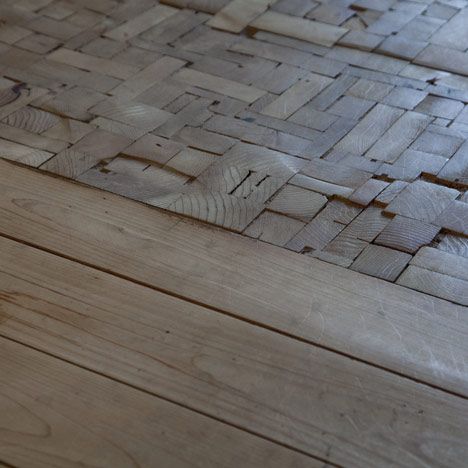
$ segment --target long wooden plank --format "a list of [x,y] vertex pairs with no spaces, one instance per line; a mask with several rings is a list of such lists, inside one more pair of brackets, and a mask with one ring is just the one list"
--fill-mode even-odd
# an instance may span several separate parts
[[[468,401],[416,383],[376,368],[207,309],[13,241],[0,238],[0,305],[3,315],[0,334],[77,364],[235,425],[334,463],[349,466],[413,466],[420,464],[459,466],[468,453],[464,443],[468,422]],[[447,451],[445,444],[448,434],[453,451]]]
[[134,466],[145,467],[165,466],[188,467],[216,467],[261,466],[264,462],[269,466],[323,466],[313,459],[153,396],[4,339],[0,339],[0,460],[16,467],[48,467],[106,466],[118,468]]
[[468,395],[466,308],[389,283],[249,239],[191,223],[114,195],[87,188],[21,168],[0,160],[0,233],[23,240],[171,292],[319,344],[450,390]]

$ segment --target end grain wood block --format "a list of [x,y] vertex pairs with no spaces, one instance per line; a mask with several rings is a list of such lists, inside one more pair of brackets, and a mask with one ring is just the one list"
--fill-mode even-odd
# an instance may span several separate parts
[[64,48],[60,48],[47,56],[47,60],[51,60],[85,70],[92,71],[113,77],[125,80],[130,78],[138,72],[138,68],[131,65],[116,62],[112,60],[95,57],[94,56],[71,50]]
[[419,180],[417,180],[404,189],[386,208],[386,212],[400,215],[425,222],[430,223],[434,222],[439,215],[450,205],[451,201],[455,200],[460,193],[456,190]]
[[238,232],[242,231],[260,214],[264,207],[263,203],[260,203],[246,199],[240,198],[221,192],[215,192],[202,191],[198,192],[184,194],[174,202],[168,206],[168,210],[229,229]]
[[383,245],[414,254],[421,246],[429,244],[433,240],[440,230],[440,228],[431,224],[418,220],[412,219],[397,215],[389,223],[375,241],[378,244]]
[[41,169],[74,179],[92,167],[96,165],[99,161],[116,156],[120,152],[131,143],[130,139],[121,135],[113,134],[103,130],[98,129],[87,135],[77,143],[69,148],[60,153],[42,165]]
[[395,281],[411,259],[411,255],[399,251],[376,245],[369,244],[350,267],[353,270],[390,281]]
[[174,115],[169,112],[150,106],[143,104],[112,99],[109,99],[100,103],[90,109],[91,113],[113,120],[115,120],[129,125],[151,131],[163,124]]
[[214,17],[207,22],[208,25],[214,28],[236,33],[240,32],[252,21],[262,13],[267,10],[268,6],[277,0],[234,0],[229,2],[226,6],[216,13]]
[[334,81],[331,78],[312,73],[310,73],[299,80],[279,97],[265,107],[260,113],[280,119],[286,119],[293,114]]
[[156,6],[135,17],[121,25],[105,33],[104,35],[109,38],[119,41],[125,41],[134,37],[165,20],[179,11],[179,9],[164,5],[156,5]]
[[174,80],[183,82],[184,83],[231,97],[248,103],[252,103],[267,93],[265,91],[230,80],[205,73],[192,69],[185,68],[173,75]]
[[468,281],[468,258],[440,250],[428,247],[422,247],[411,261],[411,265],[417,266],[426,269],[451,276]]
[[295,236],[305,225],[303,222],[280,214],[269,211],[265,211],[249,225],[243,233],[248,236],[263,241],[279,246],[283,246]]
[[468,236],[468,203],[462,202],[463,201],[454,200],[446,207],[442,213],[438,216],[434,222],[437,225],[454,232],[463,234]]
[[251,23],[251,26],[257,29],[283,35],[329,47],[333,46],[348,30],[348,29],[327,24],[287,15],[272,11],[268,11]]
[[397,282],[397,284],[448,300],[461,305],[468,306],[468,281],[463,280],[458,278],[411,265],[402,273]]
[[318,193],[292,185],[286,185],[286,187],[278,193],[268,205],[269,210],[275,211],[294,217],[304,221],[310,221],[323,207],[328,201],[326,197]]

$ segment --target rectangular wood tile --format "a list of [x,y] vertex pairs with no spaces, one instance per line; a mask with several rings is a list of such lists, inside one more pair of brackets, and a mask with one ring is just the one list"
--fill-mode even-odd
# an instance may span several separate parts
[[251,26],[257,29],[271,32],[307,41],[325,46],[330,47],[347,32],[347,29],[315,21],[300,18],[279,13],[272,11],[268,11],[251,23]]

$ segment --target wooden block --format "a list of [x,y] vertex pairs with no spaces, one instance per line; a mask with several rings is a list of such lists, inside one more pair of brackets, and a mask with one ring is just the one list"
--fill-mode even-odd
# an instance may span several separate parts
[[5,123],[12,126],[26,130],[33,133],[41,133],[56,125],[61,119],[53,114],[28,106],[27,106],[8,115],[3,121]]
[[120,101],[116,99],[109,99],[98,104],[90,109],[91,113],[113,120],[114,120],[149,131],[153,130],[163,124],[173,116],[171,113],[154,107],[143,104],[130,102]]
[[457,73],[463,75],[468,75],[468,59],[467,61],[468,54],[465,52],[439,46],[429,45],[414,59],[414,63],[451,72]]
[[363,185],[366,181],[372,177],[371,173],[342,165],[331,163],[327,161],[319,159],[312,159],[307,165],[302,168],[301,173],[324,181],[343,186],[356,189]]
[[324,251],[340,257],[349,259],[350,260],[354,260],[363,250],[368,244],[368,243],[364,241],[348,235],[345,231],[341,231],[325,248]]
[[42,165],[41,169],[70,178],[75,178],[98,163],[98,162],[116,155],[131,143],[129,139],[120,135],[116,135],[102,130],[94,130],[78,142],[71,147],[58,154]]
[[303,221],[310,221],[323,207],[328,201],[326,197],[315,192],[292,185],[288,185],[276,195],[268,205],[269,210],[275,211],[284,214],[297,218]]
[[197,177],[212,164],[214,163],[216,158],[211,154],[190,148],[188,148],[183,150],[169,160],[166,164],[166,166],[193,177]]
[[466,184],[468,183],[468,142],[465,142],[442,169],[437,176],[442,179],[449,180]]
[[361,209],[351,205],[336,200],[328,203],[324,209],[293,238],[286,246],[286,247],[296,251],[301,251],[306,248],[317,250],[322,250],[345,228],[345,224],[349,223],[360,213]]
[[225,136],[214,133],[198,128],[186,126],[178,134],[174,136],[174,139],[183,143],[193,148],[217,154],[223,154],[236,143],[236,140]]
[[358,155],[362,155],[392,126],[403,113],[402,109],[393,108],[382,104],[378,104],[359,122],[351,132],[336,145],[336,149],[349,152]]
[[329,47],[330,47],[348,31],[347,29],[315,21],[295,17],[275,12],[270,10],[262,15],[250,24],[257,29],[283,35]]
[[255,202],[264,203],[285,184],[288,177],[274,177],[269,175],[265,172],[254,172],[248,171],[238,186],[233,190],[230,193],[238,197],[247,198]]
[[234,231],[241,232],[259,215],[263,208],[263,204],[240,198],[221,192],[197,192],[188,194],[184,194],[174,202],[168,206],[168,210],[229,229]]
[[414,253],[421,247],[428,244],[433,240],[440,230],[437,226],[413,219],[403,217],[396,215],[375,240],[376,243],[382,245],[400,250],[405,252]]
[[279,246],[283,246],[305,226],[305,223],[298,220],[269,211],[265,211],[251,223],[243,233],[248,236],[266,242]]
[[449,119],[453,119],[460,113],[464,106],[463,103],[456,101],[452,99],[447,99],[435,96],[428,95],[415,109],[415,111],[438,117]]
[[463,139],[459,137],[448,135],[439,134],[430,131],[426,131],[411,145],[411,149],[414,150],[440,155],[447,158],[451,157],[463,142]]
[[234,0],[229,2],[226,6],[216,13],[207,23],[211,27],[235,33],[241,32],[248,24],[265,11],[272,2],[273,4],[275,0]]
[[437,217],[449,206],[451,201],[456,199],[460,192],[456,190],[419,180],[412,183],[393,199],[386,209],[387,212],[397,214],[429,223],[434,222]]
[[439,173],[443,166],[447,163],[447,158],[437,155],[409,149],[402,153],[402,154],[393,165],[400,166],[411,169],[416,167],[419,173],[423,172],[435,175]]
[[450,234],[443,234],[437,248],[445,252],[453,253],[453,254],[467,258],[468,258],[468,238],[462,236]]
[[52,153],[27,146],[0,138],[0,157],[18,162],[35,167],[39,166],[53,156],[53,153]]
[[40,150],[44,150],[53,153],[59,152],[66,148],[69,145],[65,142],[40,135],[25,130],[0,123],[0,137],[18,143],[23,144],[32,148]]
[[90,122],[90,125],[112,133],[118,134],[134,140],[138,139],[148,132],[145,128],[142,129],[119,122],[102,117],[97,117]]
[[53,138],[71,143],[75,143],[86,135],[94,130],[93,126],[89,124],[75,120],[71,119],[61,118],[57,124],[45,131],[42,135],[51,138]]
[[450,203],[438,217],[434,220],[434,224],[440,226],[453,232],[460,233],[468,236],[468,203],[460,201],[455,200]]
[[291,178],[288,183],[295,186],[305,188],[328,196],[337,195],[341,197],[346,198],[353,192],[352,188],[342,186],[327,182],[317,179],[301,174],[297,174]]
[[121,63],[118,63],[112,60],[100,58],[64,48],[60,48],[47,56],[47,60],[50,60],[72,66],[77,68],[96,72],[100,73],[124,80],[130,78],[138,72],[138,68]]
[[411,259],[411,255],[384,247],[369,244],[353,263],[350,268],[353,270],[390,281],[395,281]]
[[380,234],[390,221],[390,218],[384,216],[381,209],[373,206],[370,206],[364,210],[355,218],[351,222],[344,230],[343,233],[350,237],[357,238],[371,243],[379,233]]
[[432,295],[443,298],[461,305],[468,306],[468,281],[415,266],[410,265],[397,280],[398,284]]
[[348,198],[349,201],[365,206],[369,205],[386,187],[388,187],[389,183],[381,180],[375,179],[369,179],[360,187],[354,191],[352,195]]
[[352,96],[343,96],[330,107],[327,111],[331,114],[337,115],[351,119],[356,120],[360,119],[361,117],[369,111],[369,109],[373,107],[375,103],[372,101],[366,100]]
[[330,84],[333,80],[327,77],[322,76],[311,73],[299,80],[296,84],[292,86],[279,97],[261,111],[262,114],[281,119],[286,119],[294,113]]
[[350,87],[346,94],[360,98],[370,100],[378,101],[382,101],[394,88],[392,85],[378,81],[374,81],[363,78],[360,78],[354,85]]
[[171,75],[186,64],[186,62],[175,58],[165,56],[145,68],[109,92],[112,95],[121,100],[132,99],[149,89],[150,87]]
[[214,116],[203,126],[208,130],[240,139],[243,141],[255,144],[293,155],[302,156],[309,145],[310,141],[305,139],[269,128],[253,124],[244,120],[236,119],[220,116]]
[[133,18],[119,26],[105,33],[105,36],[118,41],[126,41],[138,35],[180,11],[178,9],[164,5],[156,5],[156,6]]
[[300,170],[305,165],[306,161],[302,159],[282,153],[253,145],[245,143],[238,143],[225,154],[218,164],[225,166],[232,166],[242,170],[247,170],[263,172],[269,175],[277,177],[283,177],[292,176]]
[[394,162],[403,152],[424,130],[431,121],[430,117],[414,112],[408,111],[397,120],[385,133],[370,149],[366,154],[366,158],[389,162]]
[[123,150],[124,154],[132,156],[161,164],[165,164],[178,153],[185,148],[183,144],[166,139],[152,134],[148,134],[140,138],[132,144]]
[[170,5],[179,8],[190,8],[194,10],[214,14],[224,7],[231,0],[161,0],[160,3]]
[[229,80],[204,73],[198,71],[193,69],[189,69],[185,68],[174,74],[174,79],[190,85],[202,88],[234,98],[248,103],[252,103],[267,93],[265,91],[248,86]]
[[401,107],[408,110],[411,110],[423,100],[427,96],[426,92],[413,89],[409,88],[399,87],[395,87],[382,101],[382,103],[395,107]]
[[426,269],[458,278],[463,280],[468,281],[468,258],[433,248],[427,247],[423,247],[416,254],[411,261],[411,265]]
[[188,180],[187,176],[152,166],[148,166],[148,164],[134,159],[126,159],[117,157],[110,163],[105,166],[104,171],[98,167],[92,168],[77,178],[79,182],[110,192],[118,194],[124,197],[143,202],[149,205],[155,206],[166,209],[172,203],[181,196],[182,192],[183,186]]
[[430,39],[431,43],[450,48],[465,51],[467,47],[463,46],[468,42],[468,31],[466,26],[468,23],[468,9],[465,8],[461,10],[455,15],[439,29],[437,31]]

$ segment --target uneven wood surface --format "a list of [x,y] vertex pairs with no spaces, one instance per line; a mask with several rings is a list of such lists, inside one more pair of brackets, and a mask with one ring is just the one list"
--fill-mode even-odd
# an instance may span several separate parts
[[[1,10],[0,53],[0,157],[36,167],[335,264],[414,288],[416,283],[405,280],[406,259],[424,245],[443,251],[443,245],[465,245],[468,233],[467,215],[468,55],[465,45],[468,4],[465,0],[412,2],[397,0],[370,2],[291,0],[103,0],[95,2],[71,0],[3,1]],[[368,239],[356,237],[352,225],[358,218],[371,219],[375,210],[397,221]],[[350,216],[338,219],[321,214],[314,201],[326,197],[330,210],[349,211]],[[443,278],[435,275],[424,291],[447,299]],[[302,208],[284,202],[285,195],[299,190],[303,194],[295,199]],[[454,194],[448,205],[437,202],[442,192]],[[378,250],[386,254],[380,265],[371,264]],[[463,248],[450,253],[466,259]],[[464,304],[458,293],[449,300]]]
[[[463,368],[467,354],[465,309],[443,301],[308,258],[297,264],[295,254],[231,234],[196,225],[124,199],[2,162],[0,180],[2,225],[0,231],[0,407],[3,415],[0,436],[0,459],[14,466],[49,466],[57,463],[126,466],[130,458],[145,467],[156,464],[214,466],[323,466],[324,461],[342,466],[411,466],[415,463],[458,467],[466,457],[467,385]],[[50,436],[39,442],[26,434],[33,414],[35,424],[49,427]],[[367,294],[366,287],[379,293],[378,305]],[[428,253],[420,264],[427,266],[434,254]]]
[[[426,382],[468,396],[468,383],[465,370],[467,354],[465,308],[450,303],[306,257],[237,236],[196,226],[119,197],[68,183],[0,161],[0,210],[2,217],[0,233],[120,275],[252,321],[304,340],[322,345]],[[23,229],[26,222],[32,228],[27,230]]]

